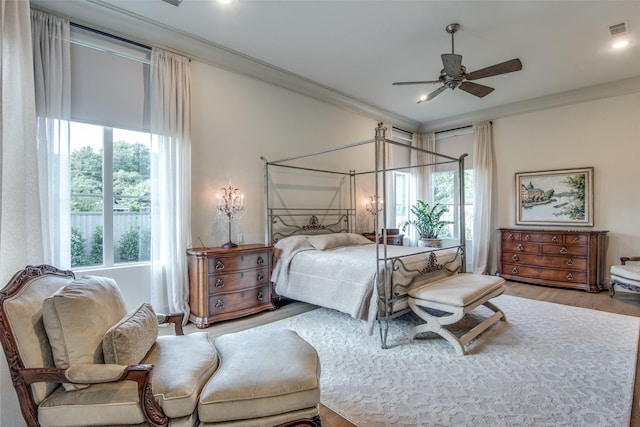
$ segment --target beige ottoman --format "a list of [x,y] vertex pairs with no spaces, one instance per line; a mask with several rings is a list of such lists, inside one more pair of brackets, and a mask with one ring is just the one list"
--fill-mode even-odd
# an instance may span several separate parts
[[218,337],[214,342],[220,356],[220,367],[205,386],[201,393],[198,409],[201,426],[262,426],[269,427],[297,420],[306,420],[301,425],[319,425],[320,377],[320,364],[316,349],[291,330],[276,330],[258,334],[247,340],[248,334],[240,333],[229,334]]
[[[465,354],[464,346],[470,341],[495,323],[499,319],[506,320],[505,314],[488,300],[503,293],[505,289],[505,279],[495,276],[458,273],[414,289],[409,292],[409,306],[425,323],[412,328],[410,336],[413,340],[417,334],[429,331],[439,334],[453,345],[457,354],[461,355]],[[484,305],[495,313],[476,326],[459,337],[443,327],[457,322],[479,305]],[[433,309],[450,314],[437,315],[425,309]]]

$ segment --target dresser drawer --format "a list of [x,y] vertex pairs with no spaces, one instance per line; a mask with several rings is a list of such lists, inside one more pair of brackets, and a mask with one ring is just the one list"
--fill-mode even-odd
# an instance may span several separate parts
[[269,280],[269,267],[267,266],[261,268],[242,271],[214,274],[208,276],[208,288],[209,294],[232,291],[257,286],[255,285],[267,284]]
[[523,242],[519,241],[515,242],[508,241],[502,243],[502,248],[504,252],[521,253],[540,254],[540,244],[536,243],[528,242]]
[[502,262],[505,264],[512,264],[528,266],[543,266],[546,268],[562,268],[576,270],[583,270],[587,268],[587,259],[580,257],[575,258],[567,256],[544,256],[522,253],[510,253],[502,252]]
[[224,272],[250,269],[263,266],[269,266],[270,256],[270,252],[254,252],[232,256],[218,255],[212,256],[207,259],[208,265],[208,271],[211,273],[220,272]]
[[559,270],[547,268],[526,266],[513,264],[503,264],[502,269],[502,274],[507,275],[523,277],[533,279],[537,279],[562,282],[571,282],[584,283],[587,279],[586,272],[582,271],[566,270]]
[[261,304],[270,304],[271,302],[269,285],[265,285],[260,287],[247,289],[241,291],[216,295],[210,295],[208,304],[210,316],[215,316],[226,313],[238,312],[245,310],[252,309]]
[[589,235],[585,234],[567,234],[566,236],[565,234],[565,239],[564,244],[567,245],[585,245],[589,244]]
[[588,246],[567,244],[565,245],[556,245],[544,244],[541,249],[541,253],[547,255],[558,255],[579,256],[586,257],[588,254]]

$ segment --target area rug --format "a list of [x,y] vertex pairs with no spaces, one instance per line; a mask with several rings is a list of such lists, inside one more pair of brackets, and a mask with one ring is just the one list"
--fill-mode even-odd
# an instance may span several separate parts
[[[508,322],[500,322],[469,344],[467,356],[457,356],[449,342],[430,333],[410,342],[407,331],[420,320],[412,312],[391,322],[388,342],[391,348],[381,349],[378,331],[372,336],[366,334],[361,323],[347,315],[332,310],[321,308],[243,332],[248,335],[261,333],[264,329],[285,328],[294,330],[317,349],[321,362],[321,403],[360,427],[391,426],[628,426],[630,420],[640,319],[633,317],[503,295],[493,300],[506,314]],[[463,320],[467,327],[480,320],[476,317]],[[477,314],[489,315],[489,311],[481,306]]]

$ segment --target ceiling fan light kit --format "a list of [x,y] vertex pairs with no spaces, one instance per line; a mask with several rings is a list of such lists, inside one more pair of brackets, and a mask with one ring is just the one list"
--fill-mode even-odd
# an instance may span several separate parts
[[522,62],[517,58],[497,64],[469,73],[466,72],[466,68],[462,63],[462,55],[455,54],[454,34],[460,29],[459,23],[453,23],[446,26],[447,33],[451,34],[451,54],[441,54],[443,67],[437,80],[427,81],[417,81],[395,82],[392,85],[443,84],[439,88],[418,100],[419,103],[431,100],[448,88],[452,90],[458,88],[477,97],[481,98],[492,92],[494,88],[479,84],[471,81],[484,78],[518,71],[522,69]]

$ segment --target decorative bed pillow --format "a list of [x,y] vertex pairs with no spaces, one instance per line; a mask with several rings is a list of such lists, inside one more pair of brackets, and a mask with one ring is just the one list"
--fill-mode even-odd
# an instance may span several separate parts
[[[123,317],[127,312],[126,305],[119,289],[114,280],[109,278],[92,276],[85,276],[69,283],[44,300],[42,309],[43,321],[51,347],[55,366],[64,369],[68,368],[73,365],[103,363],[102,342],[106,331]],[[63,384],[68,391],[86,387],[69,384]]]
[[158,322],[156,314],[149,303],[143,303],[134,311],[128,314],[106,332],[102,345],[105,363],[111,364],[126,365],[138,364],[144,357],[156,341],[158,334]]
[[363,236],[353,233],[335,233],[331,234],[308,236],[308,241],[315,249],[320,250],[332,249],[337,247],[357,245],[368,244],[372,243],[370,240]]

